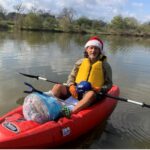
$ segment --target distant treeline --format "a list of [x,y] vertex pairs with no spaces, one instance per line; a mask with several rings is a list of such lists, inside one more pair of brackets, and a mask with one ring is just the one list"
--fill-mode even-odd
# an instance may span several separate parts
[[71,8],[65,8],[61,11],[59,15],[53,15],[50,11],[38,10],[36,8],[32,8],[32,9],[25,13],[23,13],[25,8],[24,8],[22,4],[17,4],[19,5],[14,6],[14,12],[11,12],[7,13],[5,9],[1,6],[0,7],[0,30],[23,30],[40,31],[61,32],[83,33],[89,33],[117,35],[122,35],[143,36],[150,36],[150,21],[148,22],[142,23],[142,24],[138,22],[136,18],[130,17],[123,17],[120,15],[114,17],[109,23],[102,20],[88,19],[90,18],[82,16],[84,17],[75,18],[76,14],[76,12]]

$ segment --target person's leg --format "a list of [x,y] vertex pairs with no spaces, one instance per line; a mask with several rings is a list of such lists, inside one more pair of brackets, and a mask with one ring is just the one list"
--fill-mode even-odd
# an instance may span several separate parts
[[[55,96],[64,100],[70,96],[69,90],[68,87],[61,84],[58,84],[54,85],[54,86],[51,91],[51,93]],[[64,116],[68,118],[70,118],[71,114],[71,112],[69,108],[65,105],[63,103],[62,111],[61,112],[62,116]]]
[[87,92],[84,96],[77,104],[72,111],[72,113],[76,113],[83,109],[88,107],[89,106],[94,102],[96,101],[96,95],[94,91],[91,91]]
[[52,89],[51,91],[53,95],[59,98],[63,97],[67,95],[67,87],[61,84],[55,84]]

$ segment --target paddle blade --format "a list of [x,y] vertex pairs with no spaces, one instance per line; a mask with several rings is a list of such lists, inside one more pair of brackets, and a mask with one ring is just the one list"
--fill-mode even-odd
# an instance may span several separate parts
[[34,78],[38,79],[38,76],[31,75],[23,73],[18,73],[20,74],[27,77]]

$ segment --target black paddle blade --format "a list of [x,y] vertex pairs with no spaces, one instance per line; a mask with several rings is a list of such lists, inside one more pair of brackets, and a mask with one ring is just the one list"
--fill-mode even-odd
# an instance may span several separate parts
[[23,73],[18,72],[20,73],[18,74],[20,74],[27,77],[34,78],[38,79],[38,76],[31,75]]

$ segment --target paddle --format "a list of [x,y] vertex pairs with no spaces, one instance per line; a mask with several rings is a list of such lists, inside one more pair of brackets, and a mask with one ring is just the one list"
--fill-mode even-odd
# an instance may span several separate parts
[[[42,94],[48,95],[43,92],[38,90],[31,85],[31,84],[25,82],[23,83],[31,89],[27,91],[24,91],[24,93],[30,93],[28,94],[35,92]],[[61,99],[58,98],[56,99],[64,103],[65,104],[74,105],[74,106],[76,105],[67,101],[65,101]]]
[[[112,95],[100,92],[99,95],[104,96],[115,99],[117,100],[126,102],[131,103],[142,106],[143,107],[145,107],[150,108],[150,105],[143,103],[145,102],[140,102],[129,99],[124,98],[120,97],[112,96]],[[22,75],[27,76],[25,77],[36,78],[38,81],[38,79],[46,81],[53,83],[67,85],[65,83],[61,83],[49,80],[45,78],[38,76],[31,75],[23,73],[19,73]]]
[[61,83],[50,80],[49,80],[46,78],[38,76],[26,74],[24,73],[18,73],[20,74],[27,77],[34,78],[38,80],[42,80],[56,84],[61,84],[66,85],[66,83]]
[[150,105],[143,103],[145,102],[140,102],[129,99],[120,97],[113,96],[109,94],[104,94],[100,92],[99,95],[105,96],[111,98],[122,101],[135,104],[137,105],[141,105],[139,106],[150,108]]

